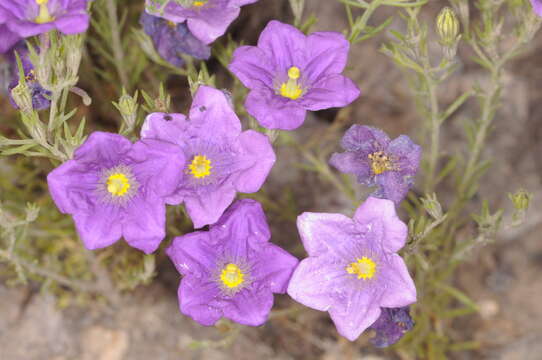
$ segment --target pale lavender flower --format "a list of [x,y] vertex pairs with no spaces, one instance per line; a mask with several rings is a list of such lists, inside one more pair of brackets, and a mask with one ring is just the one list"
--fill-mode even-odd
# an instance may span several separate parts
[[370,186],[376,186],[377,190],[371,196],[388,199],[398,203],[402,201],[412,186],[418,169],[421,156],[421,147],[413,143],[408,136],[402,135],[392,140],[381,130],[369,126],[353,125],[342,138],[341,145],[345,152],[333,154],[329,163],[342,172],[356,175],[358,182]]
[[141,131],[141,138],[155,138],[179,144],[187,160],[186,167],[177,169],[184,177],[177,189],[167,200],[169,204],[175,205],[183,202],[196,228],[215,223],[234,199],[237,192],[250,193],[257,192],[263,184],[275,161],[275,154],[267,136],[252,130],[241,132],[241,124],[228,98],[222,91],[206,86],[200,86],[194,97],[188,120],[181,114],[152,113],[147,117]]
[[376,332],[374,337],[370,339],[371,343],[375,346],[381,348],[387,347],[392,345],[399,341],[405,334],[413,328],[414,324],[410,316],[408,305],[407,307],[395,308],[382,308],[380,317],[369,327]]
[[50,193],[60,211],[73,216],[77,231],[85,246],[91,250],[106,247],[114,243],[122,237],[133,247],[148,253],[155,251],[165,236],[166,208],[165,199],[175,189],[182,176],[178,170],[184,166],[184,157],[176,145],[158,140],[143,140],[133,144],[121,135],[101,132],[94,132],[75,152],[73,159],[64,163],[52,171],[47,178]]
[[297,301],[309,307],[322,311],[328,311],[340,334],[353,341],[380,317],[381,307],[392,308],[403,307],[416,302],[416,288],[402,259],[396,252],[404,246],[407,236],[407,226],[396,216],[394,203],[388,200],[369,197],[357,210],[353,219],[340,214],[312,213],[304,213],[298,217],[297,225],[302,240],[309,257],[301,261],[293,275],[288,288],[288,294]]
[[537,15],[542,17],[542,0],[530,0],[534,11]]
[[89,21],[89,17],[86,11],[88,0],[0,0],[0,5],[4,10],[7,16],[6,23],[8,29],[19,36],[24,38],[47,32],[51,30],[56,29],[65,34],[75,34],[83,32],[88,28]]
[[237,202],[228,209],[217,223],[211,226],[208,231],[201,231],[175,238],[172,244],[166,251],[179,272],[183,275],[178,292],[180,311],[205,326],[211,326],[223,317],[245,325],[258,326],[265,322],[273,304],[273,293],[285,293],[288,282],[298,260],[283,249],[269,242],[271,234],[261,205],[254,200],[246,199]]
[[162,17],[173,22],[178,23],[186,22],[188,27],[193,35],[204,43],[209,44],[224,34],[229,25],[239,16],[241,6],[253,3],[259,0],[178,0],[170,1],[163,8],[164,0],[146,0],[146,12],[152,15]]
[[272,20],[261,33],[257,46],[243,46],[235,50],[232,61],[229,68],[250,91],[244,104],[249,114],[255,117],[264,128],[290,130],[300,127],[304,121],[307,110],[313,111],[348,105],[358,97],[360,92],[356,85],[349,79],[341,74],[346,66],[349,48],[349,43],[342,34],[334,32],[316,32],[307,36],[293,26]]
[[173,23],[162,18],[150,15],[143,11],[140,18],[140,22],[146,34],[150,36],[154,44],[157,51],[161,57],[173,65],[179,67],[183,66],[185,62],[181,55],[190,55],[197,59],[208,59],[211,53],[210,47],[203,43],[192,34],[185,23]]

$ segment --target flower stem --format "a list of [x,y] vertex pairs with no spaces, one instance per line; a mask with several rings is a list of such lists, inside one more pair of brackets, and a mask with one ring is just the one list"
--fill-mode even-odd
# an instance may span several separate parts
[[115,65],[121,81],[123,88],[129,90],[128,85],[129,85],[127,73],[126,74],[124,63],[124,51],[120,35],[120,28],[118,19],[117,14],[117,4],[116,0],[107,0],[106,4],[107,8],[109,22],[110,26],[111,34],[112,47]]

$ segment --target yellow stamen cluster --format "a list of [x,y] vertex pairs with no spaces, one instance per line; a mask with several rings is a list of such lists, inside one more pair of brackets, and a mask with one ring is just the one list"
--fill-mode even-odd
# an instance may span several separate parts
[[193,6],[198,7],[200,7],[206,4],[208,0],[195,0],[197,1],[193,1]]
[[38,24],[42,24],[54,21],[54,17],[51,16],[47,5],[49,0],[35,0],[36,4],[39,5],[39,11],[38,15],[34,20],[34,22]]
[[106,182],[107,190],[111,195],[120,197],[125,196],[128,192],[131,186],[130,182],[128,178],[125,174],[121,173],[113,173],[108,177]]
[[195,155],[191,163],[188,167],[191,174],[196,178],[200,179],[210,175],[212,167],[211,164],[211,160],[207,159],[204,155]]
[[371,279],[374,275],[376,271],[376,263],[371,259],[367,257],[363,256],[361,259],[357,258],[356,262],[353,262],[348,266],[346,268],[347,273],[357,275],[357,278],[366,280]]
[[390,170],[394,170],[393,164],[390,158],[385,154],[381,150],[376,152],[368,155],[369,160],[370,158],[372,171],[376,176]]
[[230,263],[225,266],[220,275],[220,279],[226,288],[233,289],[239,287],[244,281],[245,276],[239,267],[232,263]]
[[288,77],[289,79],[280,86],[280,95],[293,100],[298,99],[302,95],[303,91],[302,87],[298,84],[298,80],[300,77],[300,69],[294,66],[291,66],[288,71]]

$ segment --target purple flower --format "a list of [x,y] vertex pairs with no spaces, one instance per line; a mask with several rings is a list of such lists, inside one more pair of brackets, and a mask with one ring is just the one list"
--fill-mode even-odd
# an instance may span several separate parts
[[21,37],[16,34],[8,29],[7,25],[5,25],[6,21],[8,20],[9,16],[6,11],[0,5],[0,54],[4,53],[11,49],[21,38]]
[[18,107],[11,95],[11,90],[15,88],[19,83],[20,79],[18,65],[16,59],[15,52],[19,55],[24,72],[25,80],[31,94],[33,110],[41,110],[49,108],[51,102],[50,97],[52,93],[41,86],[37,80],[34,73],[34,68],[30,60],[27,46],[25,42],[20,42],[12,48],[8,54],[6,54],[9,63],[10,81],[8,88],[9,92],[9,99],[11,104],[18,109]]
[[183,275],[178,292],[180,311],[205,326],[211,326],[223,317],[245,325],[258,326],[265,322],[273,304],[273,293],[285,293],[288,282],[294,269],[298,263],[297,259],[279,247],[269,243],[270,231],[261,205],[254,200],[246,199],[237,202],[228,209],[217,223],[211,226],[209,231],[201,231],[175,238],[172,244],[166,251],[179,272]]
[[122,237],[133,247],[148,253],[153,252],[165,236],[165,199],[175,188],[180,180],[181,175],[178,169],[184,166],[184,157],[176,145],[156,140],[143,140],[132,144],[128,139],[116,134],[100,132],[94,132],[75,152],[73,160],[69,160],[52,171],[47,177],[50,193],[60,211],[72,215],[79,235],[87,248],[92,250],[109,246]]
[[74,34],[84,32],[88,27],[89,21],[89,17],[86,11],[88,0],[20,0],[16,1],[10,0],[0,0],[0,7],[4,8],[7,17],[6,22],[7,27],[13,32],[21,37],[28,37],[47,32],[53,29],[56,29],[65,34]]
[[405,197],[412,186],[417,172],[421,156],[421,147],[413,143],[408,136],[402,135],[392,141],[383,131],[369,126],[353,125],[345,134],[341,142],[342,147],[346,152],[333,154],[329,163],[342,172],[355,174],[359,183],[369,186],[376,186],[379,188],[371,196],[388,199],[398,203]]
[[253,3],[259,0],[183,0],[169,1],[163,9],[164,0],[146,0],[146,12],[152,15],[162,17],[173,22],[179,23],[186,22],[188,27],[194,36],[206,44],[210,44],[219,37],[223,35],[228,27],[239,15],[241,6]]
[[400,340],[404,335],[404,334],[412,329],[414,325],[409,313],[409,307],[393,308],[382,308],[380,317],[369,327],[377,333],[370,341],[373,345],[380,348],[391,346]]
[[192,35],[185,23],[178,24],[165,20],[159,17],[153,16],[143,12],[141,15],[140,21],[146,34],[150,36],[160,56],[176,67],[182,67],[185,62],[181,55],[186,54],[194,57],[198,59],[208,59],[211,54],[210,47],[203,43]]
[[333,32],[317,32],[307,36],[293,26],[275,21],[271,21],[262,32],[258,41],[258,46],[242,46],[235,51],[229,68],[240,80],[243,84],[251,90],[245,102],[245,106],[249,114],[255,117],[264,128],[291,130],[298,127],[303,123],[307,110],[315,111],[333,107],[347,106],[359,96],[360,91],[352,81],[341,74],[347,62],[349,43],[342,34]]
[[542,0],[531,0],[531,2],[534,12],[538,15],[542,17]]
[[141,131],[141,138],[155,138],[176,143],[180,146],[187,160],[186,167],[177,171],[185,176],[176,190],[167,200],[168,204],[174,205],[184,202],[187,210],[196,228],[215,223],[234,199],[236,192],[253,193],[260,189],[275,161],[275,154],[267,136],[252,130],[241,132],[241,124],[224,92],[202,85],[195,94],[188,121],[183,114],[152,113],[148,116]]
[[297,301],[309,307],[322,311],[328,311],[340,334],[353,341],[366,329],[377,320],[381,313],[381,307],[393,308],[406,306],[416,301],[416,288],[401,257],[396,252],[403,247],[407,236],[407,226],[397,218],[393,201],[369,197],[357,210],[353,219],[340,214],[312,213],[305,213],[299,216],[297,222],[300,235],[309,257],[301,261],[293,275],[288,288],[288,294]]

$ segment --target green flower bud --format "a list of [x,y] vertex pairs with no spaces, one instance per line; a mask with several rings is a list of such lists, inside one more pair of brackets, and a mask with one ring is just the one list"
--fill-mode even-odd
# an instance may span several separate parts
[[18,85],[11,90],[11,95],[13,100],[17,105],[22,112],[27,113],[31,113],[33,110],[32,97],[28,86],[25,81],[21,81]]
[[457,42],[460,29],[460,24],[458,19],[454,11],[448,7],[444,7],[440,12],[437,18],[437,31],[439,35],[441,42],[444,46],[454,46]]
[[516,210],[524,211],[528,209],[532,196],[533,195],[522,189],[517,191],[517,192],[513,194],[509,194],[509,197],[513,203]]

